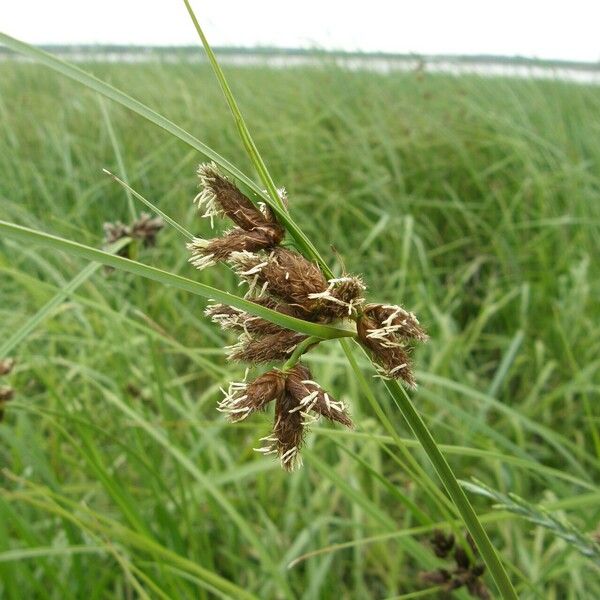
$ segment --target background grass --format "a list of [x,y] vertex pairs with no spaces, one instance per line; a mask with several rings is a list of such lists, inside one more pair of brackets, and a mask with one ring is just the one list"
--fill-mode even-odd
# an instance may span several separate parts
[[[349,73],[325,66],[317,69],[227,69],[232,88],[277,185],[288,187],[293,215],[331,265],[364,274],[373,299],[401,302],[417,312],[433,339],[415,355],[421,384],[414,398],[460,478],[475,476],[490,486],[560,510],[584,533],[598,524],[600,292],[600,89],[559,83],[405,74]],[[231,427],[215,410],[219,386],[243,375],[243,368],[225,365],[222,334],[204,320],[202,300],[125,274],[99,269],[14,351],[19,364],[8,380],[18,392],[0,429],[0,459],[5,468],[0,501],[0,596],[54,598],[199,598],[239,594],[206,575],[214,572],[260,598],[387,598],[421,589],[417,572],[440,564],[424,544],[427,528],[455,517],[443,494],[426,481],[431,468],[420,451],[390,436],[389,423],[410,437],[380,383],[371,398],[335,343],[323,344],[309,359],[320,383],[350,403],[359,428],[352,434],[321,426],[310,435],[303,470],[290,476],[251,449],[269,429],[269,416]],[[190,202],[198,186],[193,170],[202,157],[155,127],[39,66],[0,63],[0,217],[99,247],[104,220],[129,219],[127,194],[100,171],[110,169],[194,233],[209,236],[209,225],[198,218]],[[88,65],[91,71],[172,119],[246,171],[251,171],[219,89],[205,66],[155,65]],[[600,598],[599,566],[548,530],[493,510],[488,499],[471,495],[523,598]],[[0,246],[0,333],[5,340],[86,266],[82,261],[5,241]],[[172,228],[161,233],[157,249],[140,250],[139,260],[233,291],[236,280],[221,266],[198,274],[188,266],[181,235]],[[301,561],[287,569],[293,558],[337,543],[346,545]],[[354,354],[367,379],[372,374],[362,356]]]

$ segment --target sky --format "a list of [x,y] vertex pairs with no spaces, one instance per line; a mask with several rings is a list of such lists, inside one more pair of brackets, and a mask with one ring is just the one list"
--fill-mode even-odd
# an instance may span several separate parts
[[[600,0],[594,0],[410,0],[190,0],[211,44],[217,46],[269,46],[427,54],[486,54],[600,62]],[[38,44],[84,44],[187,45],[197,43],[197,37],[181,0],[0,0],[0,31],[28,42]]]

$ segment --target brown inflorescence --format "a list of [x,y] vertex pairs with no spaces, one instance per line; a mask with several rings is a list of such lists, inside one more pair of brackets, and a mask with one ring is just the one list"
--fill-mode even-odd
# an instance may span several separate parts
[[[427,336],[414,315],[401,307],[381,304],[364,304],[364,285],[361,277],[349,275],[327,279],[318,265],[292,249],[281,246],[285,231],[270,208],[260,204],[256,205],[212,164],[201,165],[198,171],[203,189],[195,200],[206,218],[225,217],[234,222],[235,228],[212,240],[195,238],[187,245],[191,253],[190,261],[198,270],[225,260],[248,288],[245,297],[255,303],[290,317],[322,324],[348,319],[356,322],[358,339],[374,356],[383,376],[398,379],[413,387],[415,383],[409,363],[407,342],[426,341]],[[224,329],[239,332],[238,343],[228,347],[228,359],[256,365],[268,362],[286,362],[282,371],[272,370],[250,383],[232,383],[218,409],[229,413],[231,420],[239,421],[275,399],[275,423],[271,435],[262,439],[268,443],[257,450],[266,454],[278,454],[283,468],[290,470],[300,464],[299,451],[303,442],[306,425],[320,417],[351,427],[352,423],[344,406],[330,397],[310,376],[309,370],[298,362],[298,358],[315,344],[306,336],[239,309],[222,304],[211,304],[205,314]],[[286,204],[287,200],[280,192],[280,197]]]
[[130,225],[130,235],[132,238],[140,240],[147,247],[151,247],[156,245],[156,238],[158,234],[164,227],[164,220],[160,217],[156,217],[152,218],[149,214],[142,212],[137,220]]
[[219,173],[214,163],[199,166],[198,172],[203,189],[194,200],[204,212],[202,216],[210,218],[212,223],[215,217],[227,217],[238,226],[225,233],[222,237],[209,240],[194,238],[188,247],[192,254],[190,260],[193,265],[201,269],[227,259],[232,252],[247,251],[251,252],[271,248],[279,244],[284,239],[285,231],[269,207],[257,207],[230,181]]
[[[138,240],[146,247],[151,247],[156,245],[156,238],[161,229],[165,226],[162,217],[152,217],[146,213],[141,213],[139,218],[131,223],[131,225],[126,225],[119,221],[113,223],[109,222],[104,223],[103,227],[104,233],[104,242],[106,246],[114,243],[126,237]],[[129,257],[129,244],[118,251],[118,255],[125,257]]]
[[308,336],[289,330],[281,328],[278,332],[258,336],[246,333],[240,335],[237,343],[229,347],[228,359],[232,361],[238,361],[247,362],[253,364],[260,364],[273,361],[283,361],[289,358],[299,343],[306,339]]
[[[0,386],[0,422],[4,420],[5,404],[13,398],[15,393],[14,389],[10,386]],[[10,358],[6,358],[0,361],[0,376],[4,376],[10,374],[14,367],[15,363],[14,359]]]
[[381,368],[381,374],[385,377],[398,379],[413,388],[416,384],[411,367],[411,363],[408,352],[408,343],[416,341],[426,341],[428,337],[414,314],[399,306],[376,304],[367,304],[357,321],[357,334],[361,342],[371,353]]
[[[463,547],[454,544],[454,535],[447,536],[437,530],[431,540],[431,545],[437,557],[446,559],[454,547],[453,560],[455,565],[451,568],[441,568],[430,571],[420,572],[419,577],[425,583],[439,586],[445,591],[449,592],[465,586],[471,595],[482,600],[487,600],[491,597],[487,587],[482,579],[485,569],[484,564],[473,562]],[[474,556],[477,556],[477,550],[471,538],[467,535],[467,540]]]
[[230,257],[230,261],[237,274],[249,283],[251,293],[258,291],[260,295],[266,293],[304,311],[312,321],[325,322],[350,317],[356,314],[356,310],[363,302],[362,294],[365,288],[360,277],[344,277],[327,280],[317,265],[296,252],[283,247],[276,247],[270,253],[234,252]]
[[225,396],[218,406],[218,410],[227,414],[230,421],[235,422],[241,421],[254,412],[263,410],[268,403],[281,397],[285,391],[285,375],[276,368],[260,376],[250,383],[242,382],[232,382],[227,392],[223,391]]
[[[281,332],[283,328],[267,320],[250,314],[242,310],[223,304],[210,304],[205,311],[205,315],[211,318],[212,321],[217,324],[223,329],[228,329],[258,334],[269,334]],[[252,298],[253,302],[280,313],[297,318],[302,319],[306,318],[306,314],[301,309],[291,306],[285,304],[268,297],[261,298]]]
[[453,534],[446,535],[442,531],[436,530],[433,535],[430,541],[433,551],[438,558],[446,558],[449,554],[454,546],[455,539]]
[[0,376],[9,375],[13,369],[15,364],[15,360],[10,357],[0,360]]
[[271,401],[275,401],[274,425],[271,433],[260,440],[266,443],[255,451],[265,454],[275,454],[279,457],[282,467],[287,470],[292,470],[301,464],[300,452],[306,431],[306,427],[322,417],[349,427],[354,426],[344,404],[334,399],[313,380],[309,368],[299,363],[286,371],[274,369],[260,376],[252,382],[231,383],[218,407],[220,411],[227,413],[230,420],[236,422],[244,419],[252,413],[263,410]]

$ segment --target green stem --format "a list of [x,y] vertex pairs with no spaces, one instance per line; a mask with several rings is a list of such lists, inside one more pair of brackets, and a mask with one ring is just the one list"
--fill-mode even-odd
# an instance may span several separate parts
[[211,65],[214,71],[233,116],[245,149],[255,165],[260,178],[271,198],[275,204],[285,211],[287,210],[277,191],[276,187],[255,144],[221,68],[188,0],[183,0],[190,17],[201,40]]
[[163,220],[168,223],[178,231],[185,237],[190,240],[194,238],[193,234],[187,230],[181,225],[149,201],[142,195],[132,188],[124,181],[114,174],[106,169],[103,169],[103,173],[109,176],[126,190],[129,195],[133,195],[150,209],[160,215]]
[[219,83],[229,107],[232,113],[239,133],[248,155],[255,167],[262,183],[265,187],[270,199],[269,205],[285,225],[298,247],[308,257],[316,261],[325,274],[329,277],[334,277],[332,272],[310,240],[290,217],[287,210],[278,193],[272,178],[253,140],[224,74],[188,0],[183,0],[187,10],[202,43],[212,68]]
[[[516,593],[498,557],[468,500],[422,419],[414,408],[406,392],[395,382],[387,381],[386,385],[394,400],[425,450],[455,504],[480,551],[504,599],[516,600]],[[315,259],[327,275],[331,277],[331,271],[322,259],[312,244],[289,217],[286,211],[281,209],[281,201],[268,171],[252,139],[223,73],[191,7],[189,0],[183,0],[235,119],[241,137],[249,156],[270,196],[270,205],[286,226],[303,252],[308,256]]]
[[284,364],[282,368],[283,371],[287,371],[294,367],[297,363],[301,356],[311,347],[321,342],[321,339],[313,336],[310,336],[301,342],[297,346],[288,360]]
[[481,524],[464,491],[458,482],[451,468],[435,442],[423,420],[415,408],[406,391],[396,381],[384,380],[386,386],[396,405],[408,423],[426,453],[462,518],[493,578],[504,600],[517,600],[517,595],[496,551]]

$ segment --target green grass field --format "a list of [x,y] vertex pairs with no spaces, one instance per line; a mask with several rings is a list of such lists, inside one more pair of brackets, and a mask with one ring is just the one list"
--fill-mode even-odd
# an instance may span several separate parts
[[[518,494],[538,517],[545,506],[560,524],[533,524],[472,490],[468,493],[521,598],[588,599],[600,598],[600,550],[593,540],[600,514],[600,151],[600,89],[563,83],[407,74],[348,73],[326,65],[313,69],[226,69],[232,88],[276,184],[287,186],[291,213],[336,271],[363,272],[371,298],[405,305],[417,313],[432,339],[415,354],[419,387],[411,396],[460,480],[478,479],[498,492]],[[232,426],[215,409],[222,386],[243,376],[244,367],[226,364],[222,347],[232,339],[205,320],[203,299],[126,273],[90,267],[76,290],[67,287],[89,264],[68,255],[2,238],[0,242],[0,347],[61,290],[66,293],[9,353],[17,360],[14,371],[0,382],[16,389],[0,428],[0,597],[70,599],[194,598],[335,599],[438,597],[440,590],[420,581],[418,572],[443,566],[426,542],[435,528],[464,531],[435,474],[364,355],[354,354],[379,406],[379,415],[336,342],[323,344],[306,359],[321,383],[352,406],[355,432],[320,424],[309,436],[302,469],[290,475],[251,449],[270,428],[269,414]],[[101,248],[103,222],[130,219],[127,194],[101,171],[111,170],[196,235],[210,236],[210,228],[190,203],[197,192],[196,166],[205,158],[145,120],[39,65],[0,62],[0,218]],[[85,68],[173,120],[251,175],[252,170],[216,82],[205,65],[93,65]],[[187,264],[185,241],[174,228],[162,231],[156,248],[139,250],[137,260],[238,294],[236,278],[222,265],[200,273]],[[560,533],[567,520],[577,532],[567,540]]]

